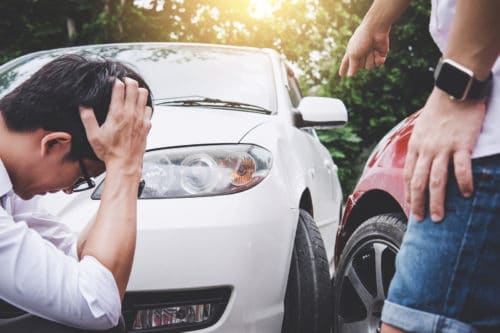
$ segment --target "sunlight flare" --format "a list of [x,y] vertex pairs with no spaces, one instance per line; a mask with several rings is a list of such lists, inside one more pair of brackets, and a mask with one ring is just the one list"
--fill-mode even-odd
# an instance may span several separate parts
[[250,16],[256,19],[263,19],[268,18],[272,16],[276,8],[282,1],[278,0],[251,0],[250,5],[248,11]]

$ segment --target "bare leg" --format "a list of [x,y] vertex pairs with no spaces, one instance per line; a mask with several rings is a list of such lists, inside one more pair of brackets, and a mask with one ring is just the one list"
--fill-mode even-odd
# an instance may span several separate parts
[[399,329],[384,323],[382,323],[381,328],[381,333],[405,333],[405,332]]

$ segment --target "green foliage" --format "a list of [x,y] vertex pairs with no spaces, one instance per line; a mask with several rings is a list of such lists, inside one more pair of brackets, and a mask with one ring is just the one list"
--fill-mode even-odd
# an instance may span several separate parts
[[[322,78],[327,78],[326,84],[321,84],[319,89],[315,87],[316,81],[304,82],[324,96],[330,96],[342,99],[346,105],[349,113],[349,123],[342,131],[332,130],[321,134],[322,141],[328,146],[334,157],[337,150],[341,151],[344,156],[337,154],[336,162],[340,165],[342,186],[347,194],[351,191],[372,148],[388,130],[405,117],[415,112],[422,107],[433,86],[432,69],[440,55],[428,32],[428,26],[430,11],[430,0],[414,0],[411,7],[392,29],[390,42],[391,50],[385,66],[370,72],[363,70],[352,78],[340,78],[337,73],[349,38],[371,3],[371,0],[359,0],[340,3],[333,20],[333,26],[342,27],[332,32],[337,45],[326,59],[324,64],[319,64]],[[353,135],[360,139],[356,142],[352,142]]]
[[352,187],[355,183],[351,180],[357,179],[362,167],[361,161],[359,165],[351,162],[357,160],[357,156],[360,154],[362,139],[355,132],[352,126],[346,126],[333,130],[327,130],[318,131],[318,135],[323,144],[327,146],[334,160],[339,167],[338,171],[343,187],[345,194],[350,193],[344,190],[347,186]]
[[304,90],[316,95],[336,97],[343,100],[349,112],[349,124],[343,128],[320,132],[320,136],[340,168],[339,172],[345,194],[352,190],[372,146],[396,123],[421,107],[432,86],[431,68],[438,59],[438,52],[428,33],[430,0],[413,0],[411,7],[392,31],[390,56],[382,68],[369,72],[362,72],[354,78],[340,78],[337,73],[348,40],[373,0],[298,0],[294,1],[272,0],[274,11],[270,16],[260,18],[248,14],[253,0],[181,0],[149,1],[149,6],[137,7],[132,0],[1,0],[0,7],[0,64],[20,55],[39,50],[85,44],[136,41],[176,41],[242,45],[273,48],[284,54],[302,70],[301,83]]

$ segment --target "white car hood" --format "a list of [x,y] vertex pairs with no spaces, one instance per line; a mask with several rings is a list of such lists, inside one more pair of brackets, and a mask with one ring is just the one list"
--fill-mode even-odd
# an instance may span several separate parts
[[257,113],[201,107],[184,107],[156,106],[154,112],[152,122],[152,128],[148,138],[147,149],[166,147],[203,144],[226,143],[237,143],[249,131],[260,124],[269,120],[271,116]]

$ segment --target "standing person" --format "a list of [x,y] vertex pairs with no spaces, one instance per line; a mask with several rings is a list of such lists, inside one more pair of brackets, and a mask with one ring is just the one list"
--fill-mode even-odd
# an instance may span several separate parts
[[[406,199],[411,208],[410,220],[396,263],[396,273],[391,283],[382,314],[382,332],[500,332],[500,227],[497,220],[500,212],[500,74],[500,0],[433,0],[430,27],[431,34],[443,54],[435,70],[435,86],[415,123],[408,149],[404,172]],[[353,75],[361,68],[372,69],[384,63],[389,51],[389,34],[392,24],[410,4],[410,0],[376,0],[349,41],[339,72],[340,76]]]
[[[131,270],[136,238],[136,205],[146,138],[151,126],[152,102],[147,85],[137,73],[118,62],[67,55],[53,60],[0,100],[0,298],[33,315],[30,319],[2,321],[0,327],[1,332],[77,332],[63,325],[84,329],[103,330],[117,326],[121,313],[121,303]],[[96,186],[91,178],[105,171],[106,175],[103,194],[95,219],[78,238],[56,219],[45,212],[38,204],[35,195],[63,190],[67,193]]]

